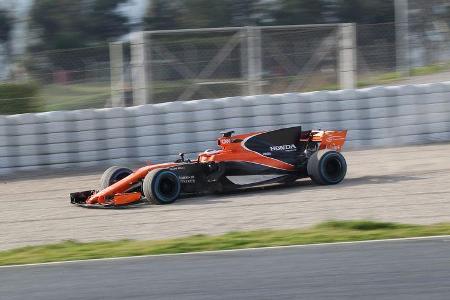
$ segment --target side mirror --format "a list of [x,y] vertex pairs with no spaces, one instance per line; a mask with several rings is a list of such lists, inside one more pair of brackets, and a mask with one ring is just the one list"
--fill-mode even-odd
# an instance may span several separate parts
[[222,134],[222,137],[227,137],[227,138],[232,136],[232,134],[236,131],[223,131],[219,133]]
[[185,156],[184,158],[185,154],[186,153],[179,153],[181,163],[182,162],[186,161],[185,160]]

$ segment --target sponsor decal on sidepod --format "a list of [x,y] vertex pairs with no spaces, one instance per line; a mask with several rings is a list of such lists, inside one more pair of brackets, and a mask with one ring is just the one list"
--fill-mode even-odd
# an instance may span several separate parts
[[297,149],[295,145],[293,144],[285,144],[287,145],[282,145],[272,146],[270,147],[270,151],[296,151]]

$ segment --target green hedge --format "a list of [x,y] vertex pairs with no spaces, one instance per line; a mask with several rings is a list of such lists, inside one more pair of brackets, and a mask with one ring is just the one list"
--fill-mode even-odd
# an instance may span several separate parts
[[39,111],[40,105],[37,95],[38,95],[39,87],[36,83],[27,82],[25,83],[6,83],[0,84],[0,114],[16,114]]

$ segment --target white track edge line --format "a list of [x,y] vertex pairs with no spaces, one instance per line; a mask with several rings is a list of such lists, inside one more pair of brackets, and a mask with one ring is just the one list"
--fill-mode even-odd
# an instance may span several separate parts
[[378,239],[371,240],[353,241],[332,242],[326,243],[318,243],[294,245],[276,246],[245,248],[219,250],[188,252],[174,253],[141,255],[118,257],[103,258],[79,260],[58,261],[38,263],[22,264],[0,266],[0,269],[25,267],[44,266],[79,263],[97,262],[106,261],[129,260],[147,258],[152,258],[177,256],[198,255],[216,254],[251,251],[258,251],[282,249],[315,247],[347,245],[350,244],[358,244],[379,243],[386,242],[409,241],[435,239],[450,238],[450,235],[437,235],[433,236],[410,237],[402,238]]

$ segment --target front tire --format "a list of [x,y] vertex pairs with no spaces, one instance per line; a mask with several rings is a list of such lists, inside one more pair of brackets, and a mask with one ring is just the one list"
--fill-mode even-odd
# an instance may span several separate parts
[[143,192],[145,197],[149,203],[154,204],[160,205],[171,204],[177,200],[181,192],[181,183],[177,175],[173,172],[169,170],[165,169],[157,169],[149,172],[146,176],[143,181]]
[[313,181],[318,184],[323,185],[328,185],[337,184],[341,182],[345,177],[347,169],[346,161],[343,155],[337,151],[331,150],[325,149],[327,150],[320,150],[311,155],[308,161],[307,168],[308,174]]
[[100,181],[100,189],[104,189],[119,181],[133,173],[134,172],[130,169],[122,167],[114,166],[109,168],[103,173],[103,174]]

